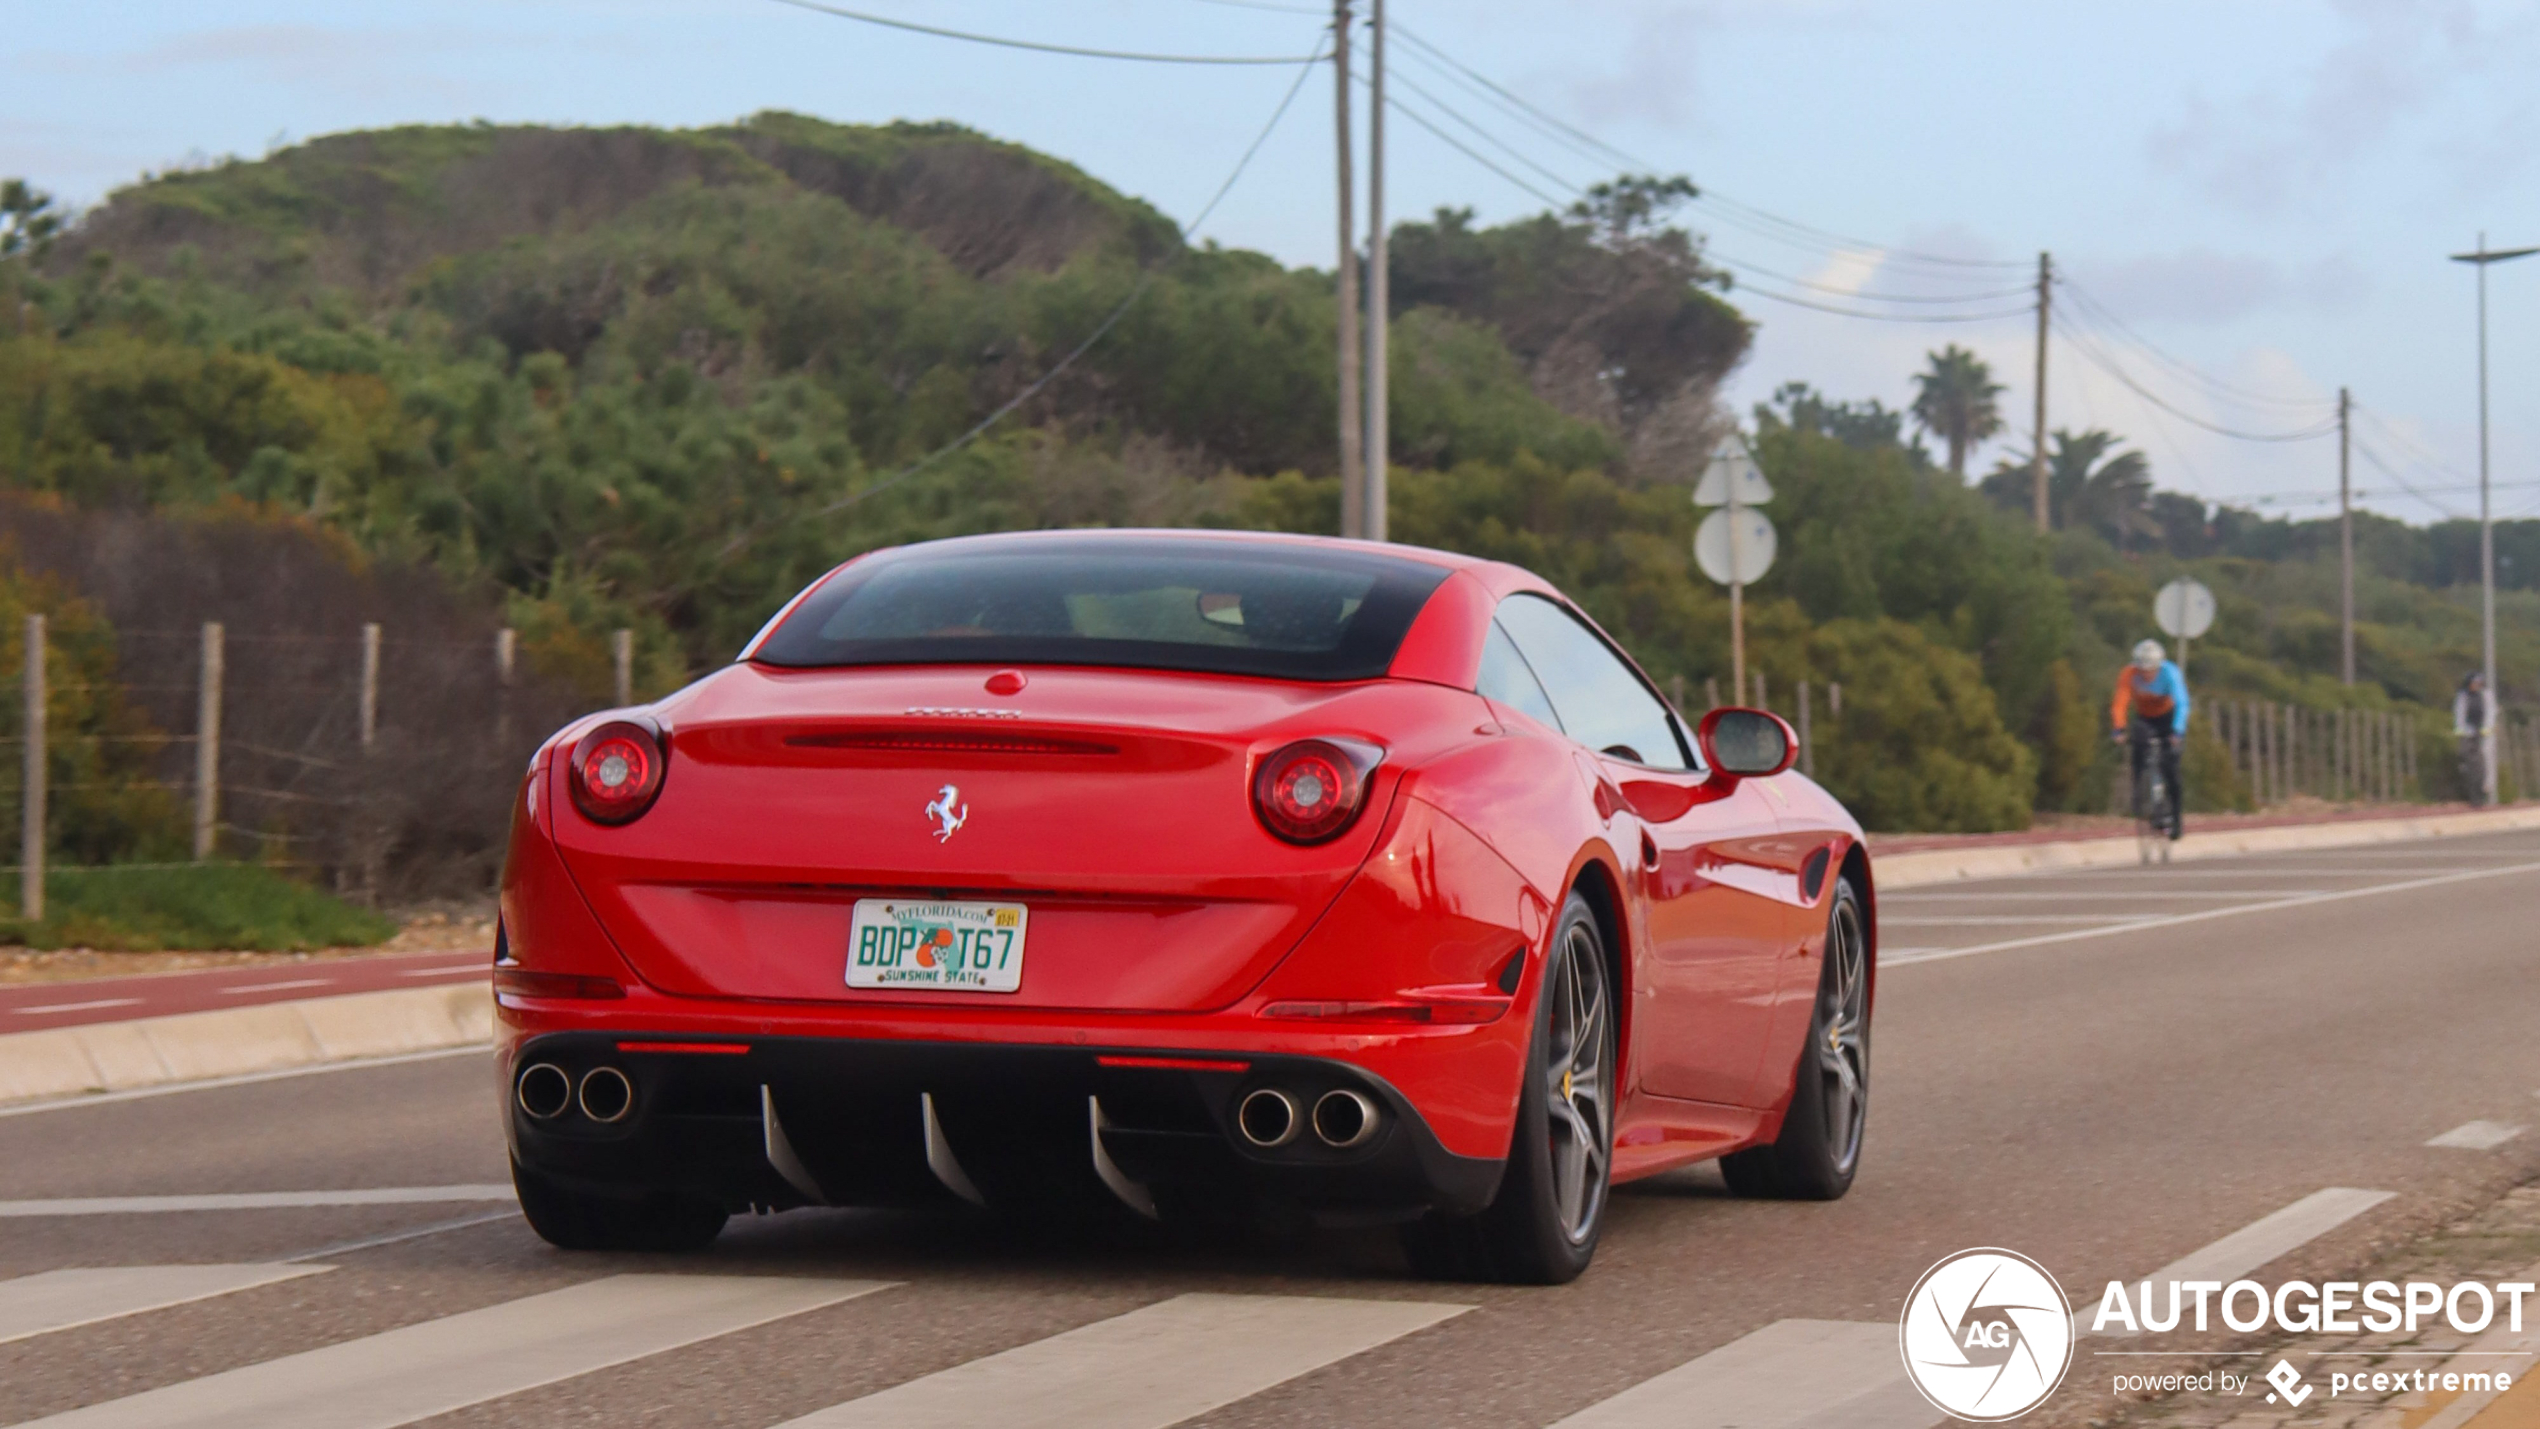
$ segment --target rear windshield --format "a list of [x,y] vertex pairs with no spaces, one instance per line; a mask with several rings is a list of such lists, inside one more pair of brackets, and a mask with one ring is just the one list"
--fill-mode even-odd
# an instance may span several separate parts
[[941,543],[882,553],[854,565],[804,600],[765,640],[753,658],[766,664],[799,667],[925,664],[1058,664],[1121,666],[1337,682],[1382,677],[1416,614],[1448,572],[1442,567],[1373,552],[1209,540],[1107,539],[1070,536]]

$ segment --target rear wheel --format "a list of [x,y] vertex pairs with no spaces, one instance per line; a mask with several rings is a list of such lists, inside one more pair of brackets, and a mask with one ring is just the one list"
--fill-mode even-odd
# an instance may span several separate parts
[[1404,1247],[1416,1271],[1439,1278],[1553,1284],[1571,1281],[1589,1265],[1599,1236],[1609,1188],[1617,1050],[1614,997],[1603,937],[1587,901],[1574,892],[1565,905],[1546,963],[1509,1159],[1492,1205],[1473,1217],[1433,1215],[1404,1229]]
[[1779,1135],[1775,1142],[1722,1157],[1721,1170],[1732,1192],[1749,1197],[1831,1200],[1845,1195],[1857,1171],[1865,1128],[1869,1035],[1869,947],[1860,899],[1849,878],[1838,880],[1830,910],[1822,970],[1807,1038],[1797,1064],[1791,1100]]
[[711,1202],[675,1197],[614,1198],[569,1189],[513,1161],[513,1181],[524,1216],[542,1238],[563,1250],[684,1252],[702,1249],[718,1237],[729,1215]]

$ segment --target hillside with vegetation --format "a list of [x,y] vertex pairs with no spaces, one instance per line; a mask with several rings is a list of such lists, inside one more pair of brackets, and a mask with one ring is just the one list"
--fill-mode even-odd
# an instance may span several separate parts
[[[9,605],[62,611],[63,659],[142,687],[172,682],[116,625],[154,639],[216,617],[263,638],[346,638],[366,619],[473,650],[509,624],[541,685],[496,749],[423,710],[480,709],[491,695],[434,675],[383,718],[431,733],[433,757],[500,783],[545,714],[606,697],[609,630],[636,630],[638,693],[661,693],[728,656],[788,594],[837,561],[879,545],[1007,527],[1191,524],[1331,532],[1337,525],[1332,275],[1182,238],[1173,219],[1058,160],[949,125],[844,126],[774,113],[697,131],[460,126],[355,133],[141,180],[63,226],[23,185],[1,209],[0,464],[8,489]],[[2440,707],[2476,652],[2458,530],[2363,522],[2362,682],[2336,682],[2334,533],[2155,493],[2147,464],[2108,433],[2057,434],[2055,532],[2031,529],[2023,486],[1965,473],[1965,453],[2000,429],[1980,362],[1940,352],[1906,414],[1790,386],[1752,414],[1724,412],[1715,394],[1752,339],[1696,236],[1672,223],[1682,180],[1618,179],[1574,209],[1487,228],[1451,209],[1393,234],[1393,536],[1525,563],[1572,591],[1668,685],[1726,681],[1727,601],[1691,569],[1689,480],[1724,433],[1745,428],[1775,486],[1783,561],[1748,598],[1750,657],[1780,706],[1798,680],[1844,685],[1844,718],[1817,725],[1819,773],[1879,829],[2019,828],[2037,811],[2106,807],[2105,688],[2164,579],[2193,572],[2222,596],[2222,621],[2196,652],[2199,692],[2409,712],[2442,774]],[[60,775],[99,793],[56,833],[84,859],[142,858],[175,845],[178,810],[142,733],[183,728],[182,705],[140,694],[65,711],[78,727],[129,732],[114,770]],[[278,815],[270,836],[323,850],[339,887],[412,866],[481,881],[500,833],[501,795],[427,817],[429,780],[400,788],[401,814],[341,835]],[[2519,523],[2505,625],[2509,698],[2540,669],[2540,523]],[[293,562],[322,551],[344,574],[323,598],[251,600],[263,544]],[[172,553],[113,578],[72,534],[111,519],[135,548]],[[164,568],[218,547],[226,580]]]

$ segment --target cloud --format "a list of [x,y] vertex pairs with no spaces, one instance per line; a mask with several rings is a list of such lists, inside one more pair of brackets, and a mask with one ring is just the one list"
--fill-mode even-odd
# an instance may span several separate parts
[[2256,216],[2334,208],[2352,163],[2389,142],[2413,119],[2468,85],[2493,77],[2518,83],[2527,72],[2536,16],[2525,12],[2491,26],[2468,0],[2333,0],[2331,8],[2343,22],[2344,36],[2290,83],[2222,99],[2190,94],[2176,118],[2156,128],[2147,140],[2150,157],[2217,202]]
[[2167,254],[2147,255],[2079,270],[2091,293],[2128,320],[2170,321],[2217,326],[2259,313],[2292,308],[2331,312],[2351,307],[2370,293],[2372,281],[2362,268],[2340,254],[2294,268],[2267,256],[2223,253],[2200,247]]

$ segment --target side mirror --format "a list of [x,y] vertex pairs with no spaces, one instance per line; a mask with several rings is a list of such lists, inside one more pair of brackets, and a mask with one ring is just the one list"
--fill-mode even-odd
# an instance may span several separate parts
[[1786,771],[1798,753],[1796,735],[1788,724],[1768,711],[1726,706],[1709,712],[1701,721],[1696,736],[1704,760],[1716,773],[1736,777],[1767,777]]

